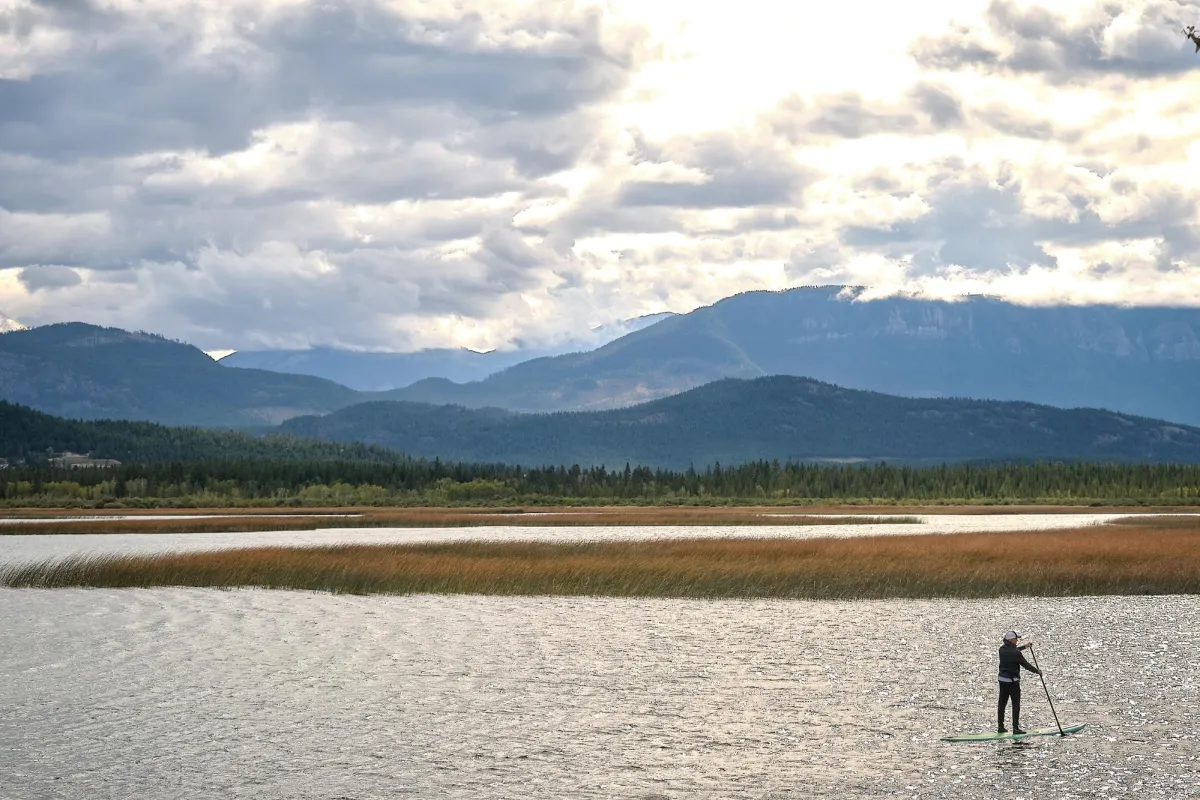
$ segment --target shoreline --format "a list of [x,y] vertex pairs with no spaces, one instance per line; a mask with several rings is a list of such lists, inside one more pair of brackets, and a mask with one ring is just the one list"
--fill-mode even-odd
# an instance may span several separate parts
[[134,533],[206,533],[388,527],[405,528],[512,526],[588,527],[593,526],[752,526],[916,524],[921,516],[968,515],[974,516],[1103,514],[1200,516],[1200,512],[1172,506],[972,505],[872,505],[816,504],[801,506],[754,505],[740,506],[579,506],[497,508],[493,507],[356,507],[258,508],[56,509],[38,508],[6,509],[0,513],[0,537],[27,535]]
[[1188,595],[1200,593],[1200,518],[1162,520],[1148,517],[1097,527],[947,536],[943,534],[909,534],[817,539],[689,538],[614,542],[478,541],[408,544],[345,544],[301,547],[273,546],[152,555],[70,556],[0,569],[0,586],[15,588],[135,588],[178,587],[283,589],[361,595],[459,594],[492,595],[623,597],[846,599],[1043,597],[1117,595]]

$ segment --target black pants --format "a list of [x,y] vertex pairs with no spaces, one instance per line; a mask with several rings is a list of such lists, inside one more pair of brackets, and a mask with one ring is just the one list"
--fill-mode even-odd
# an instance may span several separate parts
[[999,697],[997,711],[997,728],[1003,728],[1006,706],[1010,698],[1012,703],[1012,712],[1013,730],[1019,729],[1021,688],[1020,681],[1004,682],[999,680]]

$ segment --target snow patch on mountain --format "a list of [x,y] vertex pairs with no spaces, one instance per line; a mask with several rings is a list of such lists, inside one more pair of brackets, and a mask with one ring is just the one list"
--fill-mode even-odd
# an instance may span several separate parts
[[7,316],[2,312],[0,312],[0,333],[15,331],[28,330],[29,327],[18,321]]

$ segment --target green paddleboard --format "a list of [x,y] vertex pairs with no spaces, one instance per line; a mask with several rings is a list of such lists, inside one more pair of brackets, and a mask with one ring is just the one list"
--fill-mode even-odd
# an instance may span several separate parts
[[[943,738],[942,741],[953,742],[964,742],[1010,740],[1018,740],[1033,736],[1061,735],[1058,727],[1029,730],[1021,734],[991,732],[987,733],[969,734]],[[1085,728],[1085,723],[1071,726],[1064,726],[1061,730],[1061,734],[1069,734],[1077,732]]]

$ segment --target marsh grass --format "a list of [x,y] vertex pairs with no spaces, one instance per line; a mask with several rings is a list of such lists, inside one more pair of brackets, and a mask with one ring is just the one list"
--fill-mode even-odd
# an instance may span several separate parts
[[[322,528],[522,526],[579,526],[768,525],[918,524],[922,520],[918,516],[859,514],[844,517],[800,516],[768,516],[770,512],[779,513],[779,509],[749,508],[655,507],[550,509],[527,512],[523,509],[457,509],[439,508],[385,509],[353,508],[287,512],[271,511],[248,512],[243,509],[209,509],[202,513],[231,515],[224,518],[163,520],[112,519],[62,520],[53,523],[11,524],[0,526],[0,534],[184,533],[307,530]],[[143,516],[175,513],[195,515],[200,512],[180,509],[175,511],[116,512],[106,515],[88,512],[88,516]],[[52,519],[80,512],[45,513],[21,514],[27,518]],[[350,517],[302,516],[306,514],[356,514]]]
[[1159,530],[1195,530],[1200,529],[1200,514],[1182,514],[1165,516],[1137,515],[1116,518],[1111,520],[1105,524],[1110,525],[1140,527],[1149,527]]
[[0,585],[12,587],[255,587],[355,594],[447,594],[721,598],[766,597],[823,599],[1188,594],[1200,592],[1200,523],[1188,528],[1127,525],[1060,531],[987,534],[885,536],[820,539],[680,539],[627,542],[559,543],[533,542],[464,542],[410,545],[346,545],[295,549],[276,547],[150,556],[76,557],[0,570]]

